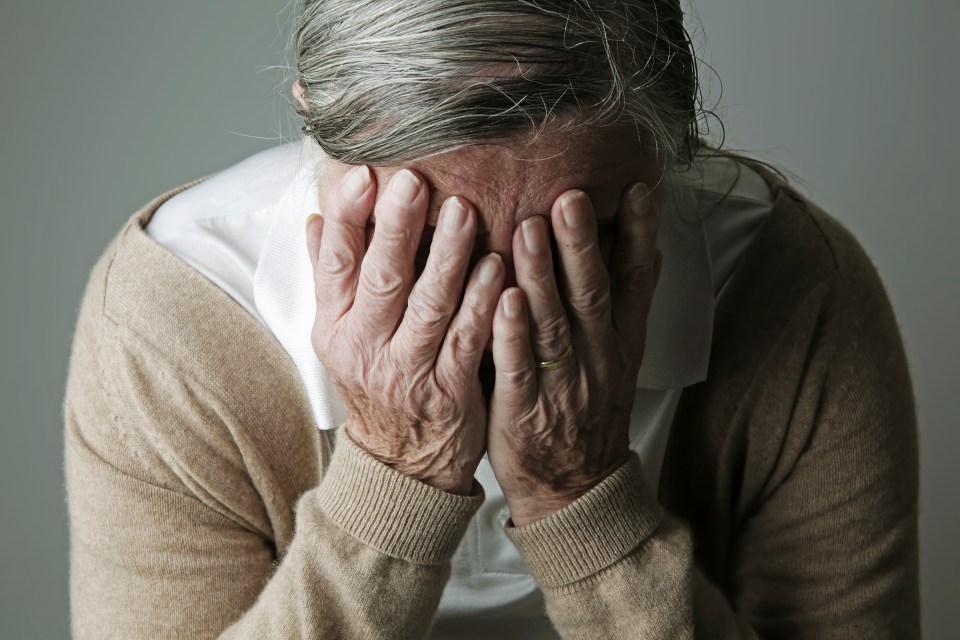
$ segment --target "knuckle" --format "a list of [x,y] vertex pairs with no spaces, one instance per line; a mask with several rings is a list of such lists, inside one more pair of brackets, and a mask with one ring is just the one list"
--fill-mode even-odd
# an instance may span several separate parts
[[654,277],[655,273],[654,264],[643,264],[639,265],[635,265],[625,269],[620,276],[620,286],[624,289],[634,294],[652,294],[654,287]]
[[497,303],[497,299],[494,297],[480,295],[474,291],[468,291],[463,303],[458,313],[458,318],[467,326],[478,328],[489,322],[489,318],[494,314]]
[[502,383],[506,388],[523,388],[533,384],[534,372],[530,369],[505,369],[498,372],[498,383]]
[[456,363],[461,364],[472,361],[480,352],[484,346],[480,338],[476,333],[468,331],[459,330],[452,333],[450,337],[451,343],[451,349]]
[[425,413],[434,420],[442,421],[446,421],[450,420],[460,412],[460,403],[458,399],[447,387],[442,380],[433,379],[429,381],[430,387],[430,391],[427,398],[423,402],[426,408]]
[[412,227],[403,225],[401,220],[399,225],[394,215],[394,219],[388,220],[381,220],[375,229],[374,234],[375,239],[379,238],[380,242],[387,247],[393,247],[406,248],[410,243],[413,231]]
[[611,306],[611,293],[609,283],[606,279],[589,285],[580,290],[571,292],[570,303],[581,317],[595,318],[604,316],[609,310]]
[[429,346],[416,339],[410,339],[409,333],[405,336],[395,335],[385,341],[377,361],[378,370],[384,373],[385,378],[393,381],[399,384],[398,390],[404,393],[411,393],[415,391],[416,386],[429,371],[430,363],[433,361]]
[[426,287],[418,290],[416,294],[408,299],[407,318],[420,329],[432,333],[443,330],[450,316],[450,311],[447,304],[432,293]]
[[329,221],[347,225],[353,224],[349,214],[351,208],[349,202],[345,202],[335,190],[330,195],[323,209],[324,222]]
[[334,278],[344,276],[350,273],[354,267],[354,262],[352,254],[346,247],[331,247],[328,251],[323,251],[320,255],[318,266],[323,276]]
[[361,270],[360,279],[360,286],[371,296],[378,299],[389,299],[397,297],[402,293],[404,286],[404,276],[397,270],[371,265]]
[[594,250],[598,246],[595,234],[585,233],[581,233],[575,235],[564,244],[567,251],[577,257],[582,257],[587,255]]
[[416,244],[414,240],[414,229],[397,226],[391,222],[379,220],[374,229],[370,250],[376,255],[383,256],[386,262],[400,264],[412,259],[416,249]]
[[441,241],[435,237],[431,247],[426,269],[436,281],[442,282],[451,278],[453,274],[457,273],[461,264],[469,258],[469,251],[461,251],[461,247],[454,242],[445,239]]
[[567,344],[569,336],[569,329],[567,321],[564,315],[560,314],[551,314],[543,319],[537,327],[536,333],[538,338],[538,342],[545,345]]
[[327,202],[327,206],[323,209],[325,222],[328,220],[349,227],[360,227],[365,226],[366,222],[370,215],[371,209],[365,207],[361,207],[361,202],[346,199],[334,190]]

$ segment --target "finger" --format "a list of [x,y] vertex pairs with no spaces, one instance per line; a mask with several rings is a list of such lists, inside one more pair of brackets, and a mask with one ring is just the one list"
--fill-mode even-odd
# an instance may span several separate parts
[[609,276],[598,244],[596,219],[591,201],[583,191],[573,190],[559,196],[552,209],[551,218],[557,243],[562,287],[570,324],[579,337],[587,344],[598,347],[609,330],[611,319],[611,296]]
[[618,233],[613,262],[613,311],[614,325],[618,333],[630,342],[642,344],[645,337],[646,324],[652,299],[659,277],[656,239],[660,223],[660,211],[654,196],[644,184],[636,184],[625,193],[618,219]]
[[405,168],[394,175],[375,207],[376,222],[372,241],[361,265],[355,302],[350,314],[356,321],[358,330],[372,336],[393,334],[403,313],[413,282],[414,259],[424,224],[428,195],[424,180]]
[[505,273],[503,259],[494,252],[481,259],[475,268],[467,285],[463,301],[446,334],[437,359],[436,373],[440,380],[449,380],[454,388],[464,388],[477,376],[485,348],[492,333],[492,324],[503,285]]
[[531,328],[531,338],[533,353],[541,361],[557,359],[571,343],[571,334],[566,312],[560,297],[554,272],[546,220],[541,216],[533,216],[523,221],[515,233],[513,241],[513,252],[517,284],[521,288],[528,303]]
[[323,218],[321,214],[317,213],[313,213],[308,216],[305,231],[308,255],[311,264],[312,270],[316,271],[322,235],[323,223]]
[[537,402],[538,390],[536,375],[536,367],[530,341],[529,318],[522,290],[518,288],[510,288],[501,294],[493,323],[493,355],[496,373],[492,403],[506,407],[512,413],[523,414],[531,410]]
[[354,300],[360,266],[363,258],[365,225],[373,206],[375,194],[371,172],[364,164],[347,171],[336,187],[328,194],[325,202],[323,224],[314,268],[315,290],[319,311],[334,319],[339,319],[350,309]]
[[476,215],[469,203],[455,196],[446,200],[441,208],[438,224],[433,236],[428,257],[422,273],[411,291],[402,320],[392,344],[402,348],[407,357],[413,357],[417,362],[434,361],[460,298],[473,249],[477,226]]

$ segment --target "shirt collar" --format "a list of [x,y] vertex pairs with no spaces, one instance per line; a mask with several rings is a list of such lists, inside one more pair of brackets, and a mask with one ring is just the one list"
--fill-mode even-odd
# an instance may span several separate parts
[[[315,312],[312,270],[306,250],[305,222],[308,215],[319,210],[317,179],[323,163],[323,153],[312,138],[304,137],[296,177],[275,206],[273,221],[267,234],[254,278],[254,300],[263,320],[292,358],[303,378],[320,428],[334,428],[345,420],[335,387],[317,360],[310,339]],[[638,388],[659,390],[681,388],[706,380],[710,353],[715,302],[709,257],[702,215],[677,215],[668,199],[664,205],[657,245],[663,254],[662,270],[649,315],[645,352],[637,383]]]

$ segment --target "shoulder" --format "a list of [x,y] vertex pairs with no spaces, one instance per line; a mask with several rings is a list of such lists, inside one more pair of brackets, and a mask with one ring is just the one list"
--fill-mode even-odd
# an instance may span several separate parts
[[822,395],[832,401],[825,406],[824,417],[830,418],[831,430],[824,429],[824,437],[857,431],[857,437],[913,439],[916,428],[916,411],[909,362],[897,314],[886,286],[875,263],[863,245],[849,229],[814,203],[807,202],[807,213],[816,224],[831,255],[835,268],[824,290],[815,332],[811,337],[811,346],[822,352],[823,372],[819,385],[830,392]]
[[855,234],[829,213],[785,182],[774,178],[777,201],[773,212],[748,249],[734,277],[732,296],[718,307],[716,370],[721,377],[715,384],[754,404],[748,412],[766,433],[791,432],[796,443],[827,442],[838,437],[896,439],[909,442],[916,427],[915,408],[908,361],[895,310],[874,261]]
[[[894,309],[877,269],[859,239],[836,218],[767,169],[754,167],[773,184],[776,204],[740,260],[716,311],[707,381],[684,390],[670,436],[668,455],[674,506],[694,522],[706,507],[684,489],[685,478],[697,474],[710,486],[739,487],[738,508],[745,514],[788,478],[808,451],[820,452],[839,464],[861,453],[872,452],[874,460],[897,455],[911,456],[915,448],[916,418],[908,364]],[[717,508],[728,508],[734,498],[722,495]]]
[[802,266],[806,257],[807,268],[819,277],[809,281],[811,294],[819,288],[820,341],[833,340],[838,366],[848,359],[871,358],[881,351],[902,351],[903,347],[895,312],[888,292],[876,264],[861,241],[850,229],[816,203],[787,186],[792,205],[790,215],[796,218],[796,228],[802,225],[806,230],[795,237],[780,237],[770,249],[778,248],[797,257],[794,268],[783,274],[784,278],[803,280]]
[[[219,414],[217,421],[250,430],[289,420],[291,424],[312,427],[308,399],[294,364],[272,334],[223,290],[146,234],[143,227],[160,205],[198,182],[193,182],[162,194],[131,216],[100,257],[88,278],[74,335],[68,400],[89,400],[101,405],[104,399],[88,397],[109,378],[128,385],[117,376],[140,380],[144,391],[150,387],[150,402],[194,404],[202,396],[209,412]],[[141,408],[149,410],[159,407],[145,404]]]
[[703,387],[688,394],[691,406],[725,430],[738,421],[747,422],[777,448],[789,432],[797,435],[796,442],[803,442],[815,432],[826,436],[830,430],[860,427],[829,421],[829,416],[849,412],[854,404],[899,416],[899,423],[884,421],[889,428],[910,428],[913,403],[908,364],[896,315],[877,268],[858,238],[833,216],[764,167],[754,166],[773,186],[775,205],[741,258],[716,309],[708,378]]
[[130,218],[101,256],[90,274],[75,329],[64,402],[68,464],[79,465],[81,460],[99,460],[115,472],[198,498],[233,520],[240,513],[245,524],[283,538],[291,531],[286,513],[298,495],[318,482],[328,450],[314,423],[305,389],[294,364],[270,332],[213,283],[146,235],[143,226],[158,207],[190,184],[160,195]]
[[203,275],[147,235],[145,226],[162,204],[188,189],[204,183],[207,179],[200,179],[160,195],[131,216],[103,253],[91,273],[83,299],[78,327],[87,331],[127,335],[130,343],[149,351],[175,369],[190,369],[197,379],[230,395],[244,396],[249,390],[263,388],[263,371],[268,370],[276,374],[293,375],[295,369],[281,346],[267,329],[232,298]]
[[788,315],[810,296],[822,291],[824,304],[828,304],[831,317],[848,316],[866,308],[889,307],[889,299],[876,266],[861,242],[850,229],[812,200],[802,194],[784,178],[757,162],[739,156],[742,162],[759,173],[770,183],[775,201],[773,209],[747,250],[736,274],[741,286],[736,304],[748,304],[751,297],[755,298],[755,303],[769,306],[772,301]]

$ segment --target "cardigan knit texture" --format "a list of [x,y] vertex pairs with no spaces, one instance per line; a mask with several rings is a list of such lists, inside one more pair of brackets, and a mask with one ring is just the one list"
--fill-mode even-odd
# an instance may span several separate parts
[[[864,249],[846,228],[763,166],[741,158],[762,175],[774,191],[775,205],[738,264],[717,307],[707,379],[682,390],[655,496],[647,485],[636,454],[587,494],[543,520],[506,530],[544,594],[547,616],[563,638],[919,638],[917,425],[911,378],[897,321],[881,279]],[[80,309],[70,361],[64,410],[71,563],[71,619],[75,638],[414,638],[427,636],[458,544],[484,496],[477,482],[471,496],[452,495],[404,476],[371,457],[342,433],[332,442],[314,426],[308,397],[295,366],[271,333],[216,285],[147,236],[143,229],[159,205],[194,182],[159,196],[130,218],[92,269]]]

